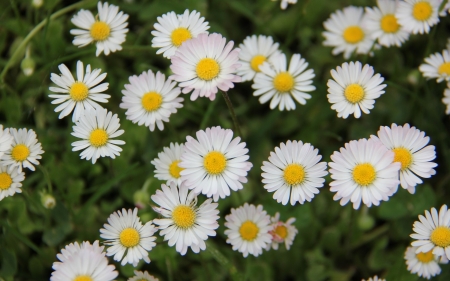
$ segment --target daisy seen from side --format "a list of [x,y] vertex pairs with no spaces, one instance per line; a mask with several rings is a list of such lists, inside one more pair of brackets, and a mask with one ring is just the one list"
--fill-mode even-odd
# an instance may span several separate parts
[[181,161],[181,155],[184,151],[184,144],[170,143],[169,147],[164,147],[163,151],[158,153],[158,157],[150,162],[155,166],[155,177],[161,180],[167,180],[166,184],[169,185],[173,182],[180,186],[182,182],[180,172],[184,169],[179,166],[179,164]]
[[404,26],[407,31],[412,34],[421,34],[428,33],[431,26],[433,26],[439,22],[439,18],[438,13],[440,4],[443,0],[405,0],[399,2],[397,10],[396,15],[395,15],[400,25]]
[[8,166],[0,165],[0,201],[6,197],[14,195],[16,193],[21,193],[22,191],[20,187],[22,186],[22,182],[25,178],[25,174],[23,172],[19,171],[17,167],[12,167]]
[[129,278],[127,281],[159,281],[159,279],[154,277],[155,276],[150,275],[147,271],[141,272],[142,271],[137,271],[135,270],[134,272],[135,276]]
[[270,248],[275,249],[273,250],[278,250],[279,244],[284,243],[287,250],[289,250],[298,231],[294,225],[291,224],[297,220],[291,216],[285,223],[279,220],[280,215],[278,211],[273,218],[271,216],[271,228],[269,231],[272,237],[272,242],[268,244],[266,250],[270,250]]
[[411,247],[407,247],[404,257],[407,265],[407,269],[412,273],[424,278],[430,279],[430,278],[440,274],[441,269],[438,263],[439,258],[430,251],[425,253],[419,252],[421,253],[416,253],[417,247],[413,247],[409,246]]
[[450,50],[443,50],[442,53],[435,53],[430,55],[429,57],[425,58],[425,63],[421,64],[419,68],[425,78],[431,79],[436,78],[438,83],[443,81],[450,82]]
[[11,148],[11,143],[12,145],[13,138],[9,132],[9,130],[5,129],[4,131],[3,127],[4,126],[0,124],[0,159],[1,159],[4,153]]
[[444,91],[444,96],[442,100],[442,101],[446,107],[445,113],[448,115],[449,113],[450,115],[450,82],[447,83],[447,87]]

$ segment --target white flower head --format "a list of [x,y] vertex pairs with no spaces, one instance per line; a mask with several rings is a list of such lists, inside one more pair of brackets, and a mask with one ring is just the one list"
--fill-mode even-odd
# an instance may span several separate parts
[[450,82],[447,83],[447,87],[444,91],[444,96],[442,100],[445,106],[446,104],[446,109],[445,113],[448,114],[450,114]]
[[22,191],[20,187],[22,186],[22,182],[25,178],[25,174],[23,172],[19,171],[17,167],[15,167],[0,165],[0,201],[6,197],[14,195],[16,193],[21,193]]
[[441,273],[441,269],[438,263],[439,257],[435,255],[430,251],[425,253],[419,252],[421,253],[416,253],[417,247],[413,247],[409,247],[408,246],[404,255],[405,261],[406,259],[407,268],[411,273],[416,274],[421,277],[429,279]]
[[161,180],[167,180],[166,184],[168,185],[172,182],[177,183],[178,186],[180,186],[182,182],[180,173],[183,169],[178,165],[181,161],[181,155],[184,151],[184,144],[170,143],[170,147],[164,147],[162,152],[158,153],[158,157],[150,162],[155,166],[155,177]]
[[445,81],[450,82],[450,50],[443,50],[442,53],[435,53],[430,55],[429,57],[425,58],[425,62],[419,66],[419,69],[422,73],[424,77],[429,79],[436,78],[438,83]]
[[287,250],[289,250],[298,231],[295,226],[291,225],[297,220],[292,217],[285,222],[279,221],[280,214],[277,212],[274,217],[271,217],[271,229],[269,232],[272,237],[272,243],[267,244],[266,250],[270,250],[270,248],[275,249],[273,250],[278,250],[279,244],[284,243]]
[[[374,276],[372,279],[372,277],[366,280],[369,281],[386,281],[386,279],[379,278],[378,276]],[[362,281],[367,281],[364,279],[362,279]]]
[[[292,5],[297,3],[297,0],[281,0],[280,3],[280,7],[283,11],[284,10],[287,8],[288,4],[292,4]],[[275,0],[271,0],[273,1]]]
[[7,129],[3,130],[3,125],[0,124],[0,159],[1,159],[3,155],[7,150],[11,149],[11,145],[13,141],[13,136],[11,135]]
[[137,271],[135,270],[134,272],[135,276],[128,279],[127,281],[159,281],[159,279],[154,277],[155,276],[150,275],[147,271],[141,272],[142,271]]
[[416,34],[420,33],[421,34],[429,32],[431,26],[433,26],[439,22],[439,18],[438,13],[440,4],[443,0],[405,0],[400,2],[399,2],[397,10],[396,15],[395,15],[400,25],[402,25],[409,33]]

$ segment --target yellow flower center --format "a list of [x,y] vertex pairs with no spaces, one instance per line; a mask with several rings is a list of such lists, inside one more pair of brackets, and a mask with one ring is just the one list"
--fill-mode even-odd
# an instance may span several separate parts
[[72,281],[93,281],[93,280],[90,276],[84,275],[80,275],[82,276],[78,276]]
[[82,82],[75,82],[71,87],[69,91],[69,94],[72,99],[73,100],[77,102],[85,100],[88,96],[88,94],[89,88]]
[[179,168],[178,163],[181,161],[179,160],[175,160],[177,161],[173,161],[169,166],[169,172],[171,176],[178,179],[180,176],[180,172],[185,169],[180,167]]
[[92,38],[96,41],[102,41],[108,38],[110,34],[110,28],[108,24],[104,22],[100,21],[96,21],[91,27],[90,32]]
[[283,177],[286,183],[290,185],[295,185],[299,184],[303,182],[305,175],[304,167],[298,164],[290,164],[285,168]]
[[287,228],[283,225],[278,225],[275,229],[274,231],[280,238],[284,239],[287,237],[288,231],[287,233]]
[[383,16],[381,20],[381,28],[384,32],[389,33],[394,33],[398,31],[400,27],[395,16],[391,14],[386,14],[388,15]]
[[360,185],[365,186],[369,185],[375,180],[376,176],[376,172],[374,168],[371,164],[367,163],[363,163],[365,164],[357,164],[352,173],[354,181]]
[[138,231],[136,229],[132,228],[124,228],[126,229],[122,230],[119,236],[120,242],[123,246],[128,247],[133,247],[139,244],[140,240],[140,236]]
[[294,79],[290,73],[286,72],[282,72],[278,74],[277,74],[274,79],[273,82],[274,88],[278,91],[283,93],[284,92],[289,92],[294,86]]
[[149,112],[156,110],[160,108],[163,101],[162,97],[159,93],[155,92],[149,92],[145,94],[144,94],[141,100],[141,103],[144,109]]
[[172,32],[171,36],[172,44],[177,47],[181,46],[182,43],[192,38],[192,35],[189,30],[183,27],[179,27]]
[[416,258],[421,262],[424,263],[428,263],[434,259],[434,255],[433,255],[432,251],[431,251],[424,253],[420,253],[416,254]]
[[450,75],[450,63],[448,62],[441,64],[438,69],[438,73],[442,75],[443,74]]
[[436,245],[443,248],[450,246],[450,228],[443,226],[442,226],[435,228],[432,232],[430,238],[431,242],[432,242]]
[[220,71],[220,69],[219,65],[216,60],[209,58],[204,58],[199,61],[199,62],[196,67],[196,72],[198,77],[203,80],[209,81],[217,77]]
[[400,162],[401,164],[401,170],[405,170],[406,169],[411,165],[412,161],[412,155],[410,151],[404,148],[400,147],[399,148],[395,148],[392,150],[395,154],[393,162]]
[[266,57],[262,55],[256,55],[251,59],[250,64],[251,68],[256,72],[260,72],[259,66],[266,60]]
[[359,102],[364,99],[365,94],[364,89],[358,84],[350,84],[345,88],[344,95],[348,102],[355,104]]
[[12,149],[11,154],[12,158],[16,161],[21,162],[25,160],[26,160],[30,153],[30,151],[28,147],[26,145],[22,144],[18,144]]
[[175,207],[173,211],[172,212],[172,220],[174,221],[175,225],[179,227],[184,229],[192,227],[194,225],[196,217],[196,214],[193,208],[189,206],[184,205],[180,205],[176,207]]
[[92,146],[96,147],[100,147],[105,145],[106,144],[108,140],[108,136],[107,132],[103,129],[96,129],[92,131],[89,138],[89,142],[90,142]]
[[241,226],[239,230],[240,235],[242,239],[248,241],[252,241],[257,237],[259,230],[258,226],[253,222],[248,220],[241,225]]
[[432,14],[432,7],[429,2],[424,1],[420,1],[422,2],[419,2],[414,5],[412,13],[414,18],[419,21],[424,21],[428,19],[429,19]]
[[8,173],[4,172],[2,173],[0,173],[0,188],[1,190],[5,190],[9,188],[10,187],[12,183],[12,179],[10,175]]
[[364,37],[364,33],[362,29],[358,26],[348,26],[344,31],[343,36],[344,40],[351,44],[355,44],[361,41]]
[[221,152],[213,151],[207,154],[204,158],[204,166],[207,172],[210,174],[216,175],[221,173],[225,170],[227,162],[225,157]]

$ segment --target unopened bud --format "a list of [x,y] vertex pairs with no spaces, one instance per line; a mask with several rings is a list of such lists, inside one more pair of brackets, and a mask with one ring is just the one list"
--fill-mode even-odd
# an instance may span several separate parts
[[41,202],[45,208],[49,209],[53,209],[56,205],[56,201],[54,197],[50,194],[42,194],[41,197]]
[[375,224],[375,220],[370,216],[367,214],[362,214],[358,219],[358,227],[362,230],[364,231],[369,230],[373,228]]
[[43,0],[32,0],[32,6],[36,8],[40,8],[43,4]]
[[148,195],[147,191],[143,190],[139,190],[134,193],[133,197],[135,205],[137,208],[142,209],[146,207],[149,203],[150,196]]
[[33,74],[35,67],[35,61],[30,57],[26,57],[22,60],[21,64],[21,68],[23,72],[26,76],[29,76]]

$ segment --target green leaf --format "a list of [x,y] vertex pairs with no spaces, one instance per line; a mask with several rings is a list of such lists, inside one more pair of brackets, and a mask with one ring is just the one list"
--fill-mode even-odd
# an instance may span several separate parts
[[2,257],[0,272],[0,276],[8,277],[10,276],[14,276],[17,271],[17,261],[15,253],[6,248],[2,247],[1,253]]

